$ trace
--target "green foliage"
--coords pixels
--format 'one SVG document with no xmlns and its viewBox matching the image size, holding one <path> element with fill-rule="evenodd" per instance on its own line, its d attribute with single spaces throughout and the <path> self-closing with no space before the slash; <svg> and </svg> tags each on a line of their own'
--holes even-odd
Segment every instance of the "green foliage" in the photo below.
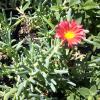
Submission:
<svg viewBox="0 0 100 100">
<path fill-rule="evenodd" d="M 99 100 L 100 96 L 100 22 L 100 4 L 99 0 L 8 0 L 10 1 L 4 0 L 0 1 L 1 6 L 0 19 L 0 100 L 39 100 L 41 99 L 46 100 Z M 74 19 L 79 23 L 83 25 L 86 32 L 86 39 L 76 47 L 70 49 L 65 45 L 60 47 L 60 40 L 54 38 L 56 24 L 65 19 L 69 20 Z"/>
</svg>

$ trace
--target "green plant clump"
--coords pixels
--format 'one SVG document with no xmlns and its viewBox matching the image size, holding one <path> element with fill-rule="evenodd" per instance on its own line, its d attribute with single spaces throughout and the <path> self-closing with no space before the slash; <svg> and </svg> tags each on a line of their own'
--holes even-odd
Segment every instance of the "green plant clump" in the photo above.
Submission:
<svg viewBox="0 0 100 100">
<path fill-rule="evenodd" d="M 0 100 L 100 100 L 100 1 L 98 0 L 0 0 Z M 72 48 L 67 47 L 67 42 L 59 46 L 61 40 L 56 38 L 55 39 L 56 29 L 56 25 L 60 22 L 64 20 L 72 20 L 73 18 L 78 23 L 83 25 L 84 30 L 86 34 L 86 38 L 80 43 Z"/>
</svg>

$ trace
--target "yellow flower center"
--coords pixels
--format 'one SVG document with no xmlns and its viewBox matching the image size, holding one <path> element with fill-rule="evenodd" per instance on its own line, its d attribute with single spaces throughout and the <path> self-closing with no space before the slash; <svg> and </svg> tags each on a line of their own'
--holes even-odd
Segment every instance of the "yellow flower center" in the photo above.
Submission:
<svg viewBox="0 0 100 100">
<path fill-rule="evenodd" d="M 75 37 L 75 33 L 70 31 L 69 31 L 65 33 L 64 37 L 67 39 L 73 39 Z"/>
</svg>

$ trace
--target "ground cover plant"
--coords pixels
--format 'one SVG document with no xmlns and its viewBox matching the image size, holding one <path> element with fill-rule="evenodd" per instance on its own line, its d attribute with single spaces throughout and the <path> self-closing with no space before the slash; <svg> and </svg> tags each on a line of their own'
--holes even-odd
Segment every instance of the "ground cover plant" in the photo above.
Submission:
<svg viewBox="0 0 100 100">
<path fill-rule="evenodd" d="M 0 0 L 0 100 L 100 100 L 100 1 L 98 0 Z"/>
</svg>

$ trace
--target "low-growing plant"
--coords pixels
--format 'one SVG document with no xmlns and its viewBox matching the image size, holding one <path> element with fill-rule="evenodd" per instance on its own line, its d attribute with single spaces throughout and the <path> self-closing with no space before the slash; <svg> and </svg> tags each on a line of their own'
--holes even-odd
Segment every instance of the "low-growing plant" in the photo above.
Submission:
<svg viewBox="0 0 100 100">
<path fill-rule="evenodd" d="M 22 1 L 16 0 L 11 0 L 7 2 L 6 1 L 0 1 L 1 5 L 0 20 L 0 99 L 3 100 L 62 100 L 99 100 L 100 98 L 100 40 L 100 22 L 99 24 L 100 16 L 100 4 L 99 0 L 20 0 Z M 6 6 L 2 6 L 5 2 Z M 74 41 L 73 39 L 74 36 Z"/>
</svg>

